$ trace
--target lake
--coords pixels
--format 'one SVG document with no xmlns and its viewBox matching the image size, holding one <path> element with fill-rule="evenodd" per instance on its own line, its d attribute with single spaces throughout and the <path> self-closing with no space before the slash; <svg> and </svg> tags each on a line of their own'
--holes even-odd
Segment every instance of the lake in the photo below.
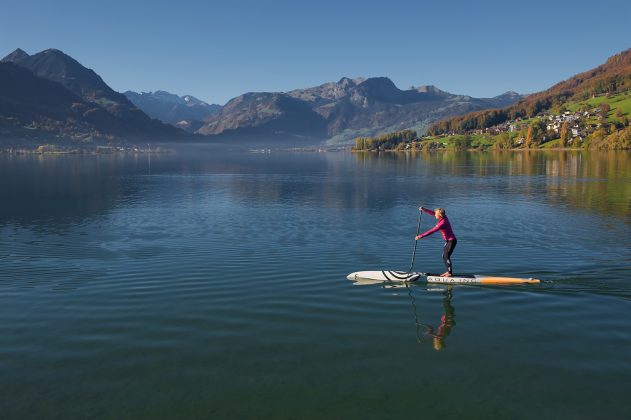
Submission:
<svg viewBox="0 0 631 420">
<path fill-rule="evenodd" d="M 544 151 L 421 154 L 233 152 L 193 145 L 187 150 L 162 155 L 24 156 L 0 155 L 0 398 L 3 419 L 170 418 L 498 418 L 581 419 L 629 417 L 631 376 L 631 154 Z M 459 241 L 453 256 L 455 272 L 541 278 L 543 284 L 518 286 L 357 285 L 345 278 L 350 271 L 409 269 L 420 206 L 445 208 Z M 442 272 L 442 238 L 436 234 L 419 242 L 413 268 L 419 271 Z M 425 215 L 420 230 L 428 230 L 435 222 Z"/>
</svg>

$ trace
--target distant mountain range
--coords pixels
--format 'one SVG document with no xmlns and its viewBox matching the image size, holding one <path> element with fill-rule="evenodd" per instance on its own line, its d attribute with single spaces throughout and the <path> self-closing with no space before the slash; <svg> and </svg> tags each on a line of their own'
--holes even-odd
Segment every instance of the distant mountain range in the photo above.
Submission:
<svg viewBox="0 0 631 420">
<path fill-rule="evenodd" d="M 348 144 L 355 136 L 373 135 L 396 130 L 411 128 L 423 131 L 428 124 L 447 116 L 459 115 L 472 111 L 506 106 L 522 99 L 521 95 L 511 92 L 492 98 L 476 98 L 448 93 L 430 85 L 400 91 L 388 77 L 345 79 L 310 88 L 272 93 L 247 93 L 231 100 L 223 107 L 208 104 L 189 95 L 180 97 L 164 91 L 137 94 L 130 91 L 122 94 L 111 89 L 96 72 L 85 67 L 71 57 L 56 49 L 49 49 L 31 56 L 19 48 L 0 61 L 0 141 L 5 144 L 16 139 L 30 140 L 34 143 L 44 141 L 82 143 L 146 140 L 163 141 L 194 139 L 220 142 L 273 144 L 286 146 L 316 144 L 327 141 L 331 144 Z"/>
<path fill-rule="evenodd" d="M 274 144 L 288 146 L 318 144 L 325 141 L 329 144 L 348 144 L 357 136 L 372 136 L 404 129 L 415 129 L 422 134 L 430 124 L 434 133 L 486 127 L 516 117 L 527 117 L 571 99 L 616 90 L 631 84 L 631 49 L 613 56 L 604 64 L 592 70 L 579 74 L 544 91 L 526 97 L 511 91 L 493 98 L 477 98 L 449 93 L 430 85 L 401 90 L 387 77 L 344 79 L 314 87 L 286 92 L 250 92 L 232 99 L 224 106 L 207 104 L 190 95 L 179 96 L 163 91 L 144 93 L 127 92 L 123 95 L 111 89 L 99 75 L 59 50 L 49 49 L 31 56 L 19 48 L 0 61 L 0 142 L 23 138 L 37 143 L 44 140 L 89 143 L 96 141 L 117 142 L 140 139 L 159 141 L 191 139 L 239 144 L 246 143 Z"/>
<path fill-rule="evenodd" d="M 21 138 L 35 141 L 46 140 L 69 140 L 77 142 L 137 140 L 141 139 L 172 140 L 180 138 L 184 133 L 176 128 L 149 117 L 129 101 L 124 95 L 114 91 L 92 70 L 86 68 L 71 57 L 56 49 L 49 49 L 31 56 L 22 50 L 17 49 L 0 61 L 0 136 L 6 138 Z"/>
<path fill-rule="evenodd" d="M 383 77 L 364 79 L 343 78 L 336 83 L 328 83 L 315 87 L 282 93 L 247 93 L 231 100 L 218 112 L 210 117 L 197 132 L 206 135 L 214 135 L 223 138 L 266 142 L 283 141 L 290 143 L 312 143 L 328 139 L 328 144 L 347 144 L 359 135 L 364 136 L 411 128 L 423 131 L 429 123 L 448 116 L 459 115 L 476 110 L 502 107 L 520 100 L 524 96 L 511 92 L 492 98 L 477 98 L 445 92 L 433 86 L 423 86 L 406 90 L 399 90 L 390 79 Z"/>
<path fill-rule="evenodd" d="M 190 95 L 179 96 L 168 92 L 159 90 L 154 92 L 145 92 L 139 93 L 131 91 L 124 92 L 124 95 L 137 107 L 151 117 L 180 128 L 186 131 L 193 132 L 199 129 L 210 116 L 218 112 L 222 106 L 215 104 L 209 104 Z"/>
</svg>

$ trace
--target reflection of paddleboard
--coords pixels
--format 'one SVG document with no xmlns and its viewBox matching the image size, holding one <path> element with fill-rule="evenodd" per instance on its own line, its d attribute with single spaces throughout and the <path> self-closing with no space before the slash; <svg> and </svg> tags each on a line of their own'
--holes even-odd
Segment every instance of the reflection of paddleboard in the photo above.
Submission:
<svg viewBox="0 0 631 420">
<path fill-rule="evenodd" d="M 429 283 L 466 284 L 512 284 L 535 283 L 540 283 L 540 280 L 531 278 L 517 278 L 467 274 L 459 274 L 452 277 L 444 277 L 435 274 L 415 272 L 389 271 L 364 271 L 348 274 L 347 279 L 355 281 L 366 280 L 388 282 L 413 282 L 423 279 Z"/>
</svg>

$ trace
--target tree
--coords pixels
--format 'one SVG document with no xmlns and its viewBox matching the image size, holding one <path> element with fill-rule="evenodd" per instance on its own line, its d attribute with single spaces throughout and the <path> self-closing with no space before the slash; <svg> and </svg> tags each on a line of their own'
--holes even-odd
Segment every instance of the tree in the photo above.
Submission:
<svg viewBox="0 0 631 420">
<path fill-rule="evenodd" d="M 470 135 L 467 135 L 463 136 L 458 136 L 454 141 L 454 148 L 459 151 L 466 150 L 470 148 L 472 141 L 472 139 Z"/>
<path fill-rule="evenodd" d="M 497 148 L 504 149 L 508 149 L 512 146 L 512 142 L 511 142 L 509 133 L 505 132 L 504 132 L 499 135 L 495 144 Z"/>
<path fill-rule="evenodd" d="M 526 148 L 530 148 L 533 141 L 534 133 L 534 129 L 532 125 L 528 128 L 524 145 Z"/>
<path fill-rule="evenodd" d="M 417 133 L 413 130 L 405 130 L 397 132 L 391 133 L 372 138 L 370 137 L 357 137 L 355 140 L 355 146 L 356 150 L 389 150 L 396 149 L 400 150 L 417 138 Z"/>
<path fill-rule="evenodd" d="M 568 131 L 568 123 L 566 120 L 561 127 L 560 138 L 560 142 L 562 146 L 562 147 L 566 147 L 568 145 L 570 137 L 570 133 Z"/>
</svg>

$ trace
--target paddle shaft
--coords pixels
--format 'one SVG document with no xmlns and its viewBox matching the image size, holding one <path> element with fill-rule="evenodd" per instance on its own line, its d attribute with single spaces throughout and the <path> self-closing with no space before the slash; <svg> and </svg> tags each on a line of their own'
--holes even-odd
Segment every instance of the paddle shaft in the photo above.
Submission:
<svg viewBox="0 0 631 420">
<path fill-rule="evenodd" d="M 416 238 L 419 234 L 420 230 L 422 211 L 419 211 L 419 216 L 417 228 L 415 239 L 414 245 L 414 249 L 410 267 L 407 273 L 411 273 L 413 268 L 417 246 L 418 241 Z"/>
</svg>

